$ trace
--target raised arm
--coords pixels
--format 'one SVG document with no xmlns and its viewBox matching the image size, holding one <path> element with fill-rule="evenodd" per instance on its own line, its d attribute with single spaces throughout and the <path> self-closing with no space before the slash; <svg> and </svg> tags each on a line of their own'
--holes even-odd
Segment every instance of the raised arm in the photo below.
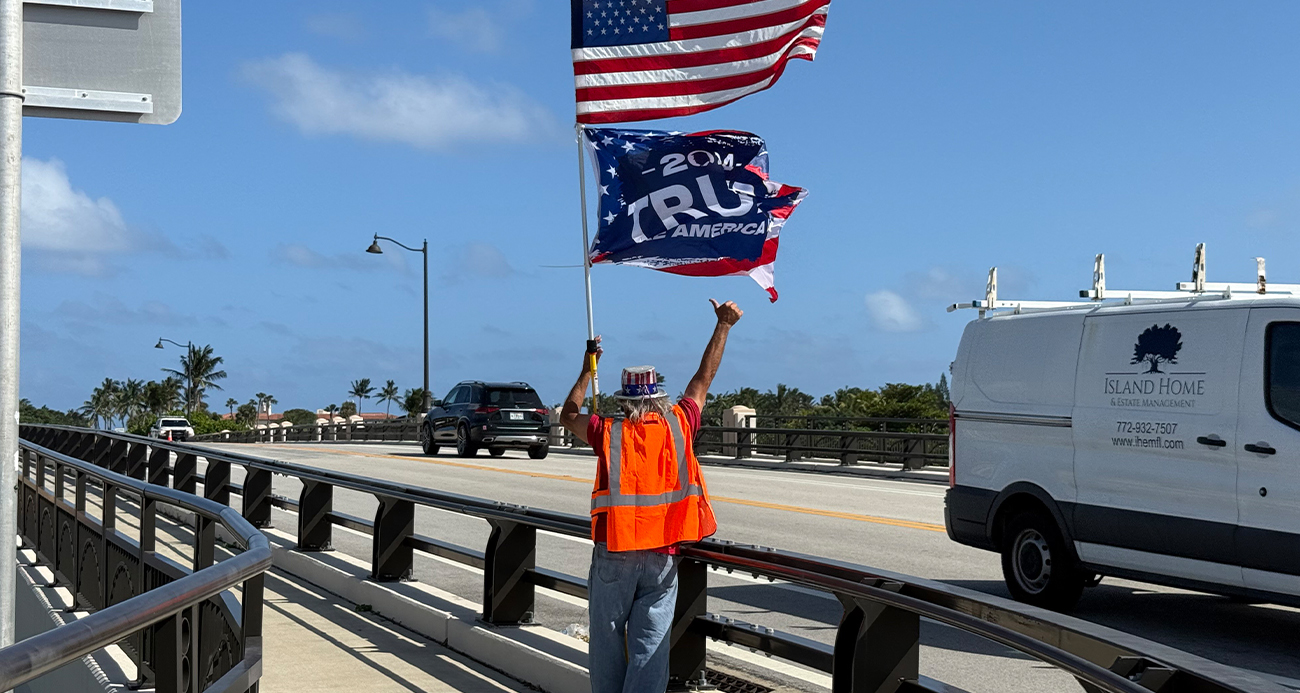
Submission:
<svg viewBox="0 0 1300 693">
<path fill-rule="evenodd" d="M 588 444 L 588 427 L 589 417 L 582 416 L 581 408 L 587 393 L 591 377 L 591 361 L 590 354 L 584 353 L 582 369 L 560 412 L 560 423 L 579 440 Z M 603 352 L 599 347 L 600 337 L 596 339 L 597 345 L 596 358 L 598 362 Z"/>
<path fill-rule="evenodd" d="M 720 305 L 715 299 L 710 299 L 717 316 L 717 324 L 706 348 L 699 369 L 689 383 L 684 393 L 685 397 L 693 399 L 702 412 L 705 405 L 708 392 L 720 365 L 730 328 L 742 317 L 743 313 L 734 302 L 729 301 Z"/>
</svg>

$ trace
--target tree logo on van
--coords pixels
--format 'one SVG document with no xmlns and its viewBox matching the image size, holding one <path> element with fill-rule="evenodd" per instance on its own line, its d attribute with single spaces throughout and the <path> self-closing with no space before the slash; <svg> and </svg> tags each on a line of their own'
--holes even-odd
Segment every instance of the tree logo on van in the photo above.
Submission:
<svg viewBox="0 0 1300 693">
<path fill-rule="evenodd" d="M 1181 332 L 1170 324 L 1161 327 L 1157 324 L 1144 331 L 1139 337 L 1135 347 L 1131 364 L 1150 363 L 1149 369 L 1145 373 L 1162 373 L 1158 366 L 1162 363 L 1177 363 L 1177 355 L 1183 346 L 1181 342 Z"/>
</svg>

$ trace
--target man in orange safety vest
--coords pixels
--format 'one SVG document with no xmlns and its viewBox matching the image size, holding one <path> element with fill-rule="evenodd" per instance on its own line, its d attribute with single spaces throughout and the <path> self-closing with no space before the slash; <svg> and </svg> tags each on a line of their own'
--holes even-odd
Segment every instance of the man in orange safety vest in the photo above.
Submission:
<svg viewBox="0 0 1300 693">
<path fill-rule="evenodd" d="M 593 446 L 598 462 L 591 502 L 593 557 L 588 581 L 590 622 L 589 669 L 593 693 L 660 693 L 668 687 L 669 634 L 675 609 L 678 583 L 678 546 L 711 536 L 717 527 L 693 444 L 707 395 L 721 361 L 729 331 L 744 313 L 732 302 L 721 304 L 711 299 L 718 321 L 698 369 L 677 405 L 671 403 L 652 366 L 624 369 L 620 389 L 615 395 L 624 416 L 616 418 L 579 415 L 591 375 L 591 355 L 584 356 L 583 368 L 562 409 L 559 420 L 577 438 Z M 593 345 L 597 360 L 601 353 L 597 340 Z"/>
</svg>

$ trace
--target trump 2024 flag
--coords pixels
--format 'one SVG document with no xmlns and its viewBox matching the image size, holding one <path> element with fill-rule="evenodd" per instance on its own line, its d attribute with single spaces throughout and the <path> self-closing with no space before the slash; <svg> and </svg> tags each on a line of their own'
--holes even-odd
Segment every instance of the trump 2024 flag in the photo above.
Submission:
<svg viewBox="0 0 1300 693">
<path fill-rule="evenodd" d="M 713 131 L 688 134 L 637 130 L 588 128 L 583 130 L 598 182 L 600 223 L 590 254 L 591 262 L 633 265 L 686 276 L 750 276 L 777 301 L 773 269 L 783 224 L 807 195 L 804 189 L 770 181 L 765 141 L 752 133 L 733 131 Z"/>
</svg>

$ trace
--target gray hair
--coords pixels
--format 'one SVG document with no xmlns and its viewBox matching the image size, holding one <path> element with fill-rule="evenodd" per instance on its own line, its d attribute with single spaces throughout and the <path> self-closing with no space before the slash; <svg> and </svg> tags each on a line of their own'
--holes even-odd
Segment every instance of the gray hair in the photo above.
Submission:
<svg viewBox="0 0 1300 693">
<path fill-rule="evenodd" d="M 639 423 L 647 413 L 657 413 L 666 418 L 672 413 L 672 406 L 668 397 L 656 397 L 651 399 L 619 400 L 622 411 L 627 420 L 633 423 Z"/>
</svg>

